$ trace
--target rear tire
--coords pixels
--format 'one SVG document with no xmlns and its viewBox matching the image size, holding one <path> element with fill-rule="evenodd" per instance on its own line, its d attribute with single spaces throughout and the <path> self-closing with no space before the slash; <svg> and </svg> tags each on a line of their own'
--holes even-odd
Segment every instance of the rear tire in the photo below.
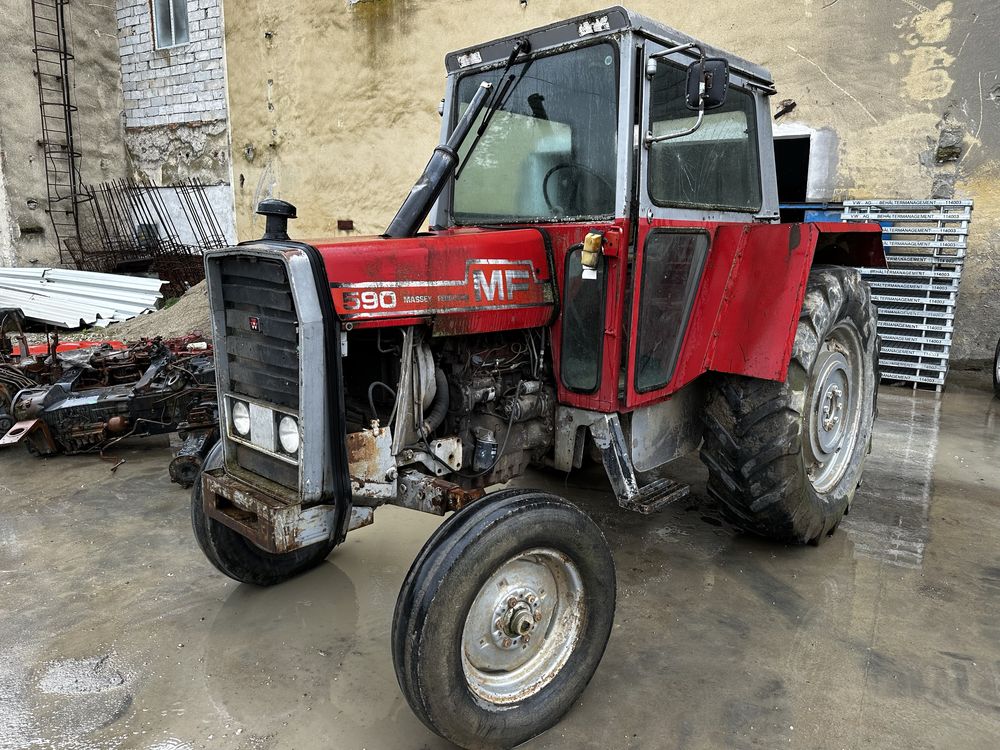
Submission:
<svg viewBox="0 0 1000 750">
<path fill-rule="evenodd" d="M 995 352 L 993 367 L 993 385 L 994 393 L 997 398 L 1000 398 L 1000 340 L 998 340 L 997 346 Z"/>
<path fill-rule="evenodd" d="M 397 598 L 392 631 L 393 658 L 399 685 L 414 713 L 433 731 L 463 748 L 510 748 L 553 726 L 583 692 L 602 658 L 613 622 L 616 588 L 613 558 L 602 532 L 590 518 L 563 499 L 543 492 L 515 489 L 495 493 L 462 510 L 439 527 L 413 563 Z"/>
<path fill-rule="evenodd" d="M 835 528 L 848 509 L 861 478 L 873 431 L 877 382 L 877 347 L 876 316 L 868 288 L 855 268 L 817 267 L 810 274 L 785 383 L 736 376 L 717 376 L 706 407 L 706 431 L 701 456 L 709 471 L 708 493 L 720 502 L 728 519 L 745 531 L 788 543 L 817 543 Z"/>
<path fill-rule="evenodd" d="M 320 564 L 330 553 L 336 545 L 335 541 L 320 542 L 288 553 L 274 554 L 261 549 L 237 532 L 209 517 L 204 512 L 202 483 L 200 472 L 194 483 L 191 499 L 191 520 L 196 540 L 206 557 L 220 572 L 240 582 L 263 586 L 268 586 L 280 583 Z"/>
</svg>

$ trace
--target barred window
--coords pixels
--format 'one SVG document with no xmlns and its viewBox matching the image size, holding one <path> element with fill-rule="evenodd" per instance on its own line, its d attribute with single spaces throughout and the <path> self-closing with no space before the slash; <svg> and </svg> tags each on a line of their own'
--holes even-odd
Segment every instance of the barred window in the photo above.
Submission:
<svg viewBox="0 0 1000 750">
<path fill-rule="evenodd" d="M 156 48 L 160 49 L 174 47 L 185 44 L 189 41 L 189 32 L 187 0 L 153 0 L 153 20 Z"/>
</svg>

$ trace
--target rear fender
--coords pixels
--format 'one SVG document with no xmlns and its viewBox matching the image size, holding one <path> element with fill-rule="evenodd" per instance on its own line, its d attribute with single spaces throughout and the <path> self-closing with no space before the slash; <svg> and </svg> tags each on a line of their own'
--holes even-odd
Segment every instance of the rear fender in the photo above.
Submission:
<svg viewBox="0 0 1000 750">
<path fill-rule="evenodd" d="M 726 254 L 728 244 L 732 257 L 706 352 L 705 369 L 778 381 L 785 379 L 810 270 L 816 263 L 866 267 L 886 267 L 881 238 L 881 226 L 873 224 L 809 223 L 805 224 L 767 224 L 719 227 L 714 249 Z M 712 287 L 713 280 L 703 278 L 703 286 Z"/>
</svg>

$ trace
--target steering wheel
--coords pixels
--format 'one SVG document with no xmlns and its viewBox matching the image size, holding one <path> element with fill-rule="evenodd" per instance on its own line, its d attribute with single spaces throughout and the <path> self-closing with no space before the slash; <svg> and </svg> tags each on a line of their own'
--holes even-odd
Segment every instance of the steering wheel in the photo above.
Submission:
<svg viewBox="0 0 1000 750">
<path fill-rule="evenodd" d="M 571 204 L 580 209 L 571 213 L 585 214 L 590 212 L 582 204 L 581 198 L 589 194 L 583 191 L 584 177 L 606 191 L 609 198 L 613 200 L 614 192 L 614 186 L 603 176 L 591 168 L 577 162 L 564 162 L 556 165 L 549 169 L 543 179 L 542 187 L 543 197 L 548 208 L 555 213 L 570 213 L 564 211 L 563 207 L 555 204 L 549 194 L 549 183 L 557 173 L 563 173 L 558 182 L 561 194 L 572 198 Z M 592 201 L 600 204 L 604 203 L 603 194 L 600 201 Z"/>
</svg>

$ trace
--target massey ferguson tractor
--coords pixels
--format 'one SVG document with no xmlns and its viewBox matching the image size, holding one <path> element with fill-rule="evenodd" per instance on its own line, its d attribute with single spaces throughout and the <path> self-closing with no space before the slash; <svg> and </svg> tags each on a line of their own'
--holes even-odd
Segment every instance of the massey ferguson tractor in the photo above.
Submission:
<svg viewBox="0 0 1000 750">
<path fill-rule="evenodd" d="M 877 376 L 875 312 L 857 267 L 885 265 L 878 225 L 779 224 L 769 98 L 776 93 L 768 71 L 617 6 L 449 54 L 440 144 L 383 236 L 302 242 L 286 233 L 296 208 L 280 200 L 263 201 L 264 237 L 206 255 L 223 433 L 192 493 L 192 521 L 198 542 L 215 567 L 238 581 L 271 586 L 316 565 L 385 503 L 449 516 L 424 545 L 404 580 L 394 613 L 391 647 L 399 684 L 414 712 L 429 728 L 462 747 L 510 748 L 556 724 L 596 671 L 611 630 L 617 590 L 612 554 L 599 526 L 570 502 L 546 492 L 500 486 L 535 466 L 566 473 L 599 456 L 621 508 L 648 514 L 688 493 L 662 470 L 679 457 L 698 450 L 709 471 L 708 490 L 741 529 L 786 543 L 816 543 L 835 530 L 854 497 L 872 438 Z"/>
</svg>

